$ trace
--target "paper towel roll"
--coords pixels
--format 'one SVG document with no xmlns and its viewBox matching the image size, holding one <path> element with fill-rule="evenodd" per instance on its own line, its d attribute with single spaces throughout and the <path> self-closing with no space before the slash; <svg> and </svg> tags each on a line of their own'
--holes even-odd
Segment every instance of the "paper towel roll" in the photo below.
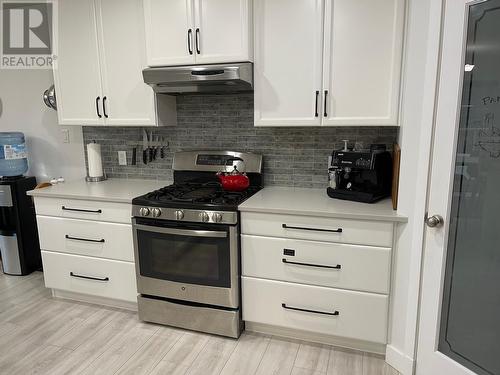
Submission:
<svg viewBox="0 0 500 375">
<path fill-rule="evenodd" d="M 104 175 L 103 170 L 102 160 L 101 153 L 101 145 L 96 143 L 88 143 L 87 146 L 88 173 L 88 177 L 101 177 Z"/>
</svg>

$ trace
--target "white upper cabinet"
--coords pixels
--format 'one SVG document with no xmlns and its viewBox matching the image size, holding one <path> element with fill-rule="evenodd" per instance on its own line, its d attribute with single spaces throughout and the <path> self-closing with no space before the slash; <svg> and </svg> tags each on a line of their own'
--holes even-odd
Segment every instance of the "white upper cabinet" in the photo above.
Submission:
<svg viewBox="0 0 500 375">
<path fill-rule="evenodd" d="M 56 90 L 58 111 L 57 111 L 59 123 L 63 125 L 100 125 L 104 124 L 104 118 L 97 115 L 97 104 L 102 98 L 102 91 L 100 78 L 99 55 L 97 43 L 97 35 L 95 5 L 93 0 L 65 0 L 58 3 L 59 23 L 59 30 L 54 41 L 54 79 Z"/>
<path fill-rule="evenodd" d="M 254 75 L 255 103 L 255 125 L 262 126 L 272 126 L 276 125 L 287 126 L 320 125 L 321 121 L 320 115 L 322 80 L 322 64 L 323 0 L 255 0 L 255 52 Z"/>
<path fill-rule="evenodd" d="M 177 65 L 194 64 L 195 59 L 194 50 L 194 31 L 193 8 L 192 0 L 144 0 L 144 8 L 147 50 L 147 62 L 149 66 L 160 66 Z"/>
<path fill-rule="evenodd" d="M 252 33 L 252 0 L 144 0 L 144 9 L 146 29 L 147 61 L 149 66 L 158 66 L 202 64 L 252 61 L 253 54 Z"/>
<path fill-rule="evenodd" d="M 398 114 L 404 21 L 404 0 L 255 0 L 255 126 L 308 126 L 315 125 L 338 126 L 398 126 Z"/>
<path fill-rule="evenodd" d="M 323 125 L 397 125 L 403 33 L 404 9 L 404 0 L 326 0 L 324 69 L 323 74 L 323 93 L 326 97 L 323 110 Z"/>
<path fill-rule="evenodd" d="M 196 63 L 202 64 L 209 63 L 215 63 L 250 61 L 253 59 L 251 52 L 253 48 L 252 41 L 252 13 L 251 0 L 194 0 L 195 32 L 195 41 Z"/>
<path fill-rule="evenodd" d="M 99 26 L 102 76 L 103 95 L 103 109 L 106 108 L 105 119 L 106 125 L 155 125 L 155 103 L 153 90 L 143 82 L 142 71 L 146 65 L 146 58 L 142 3 L 137 0 L 99 0 L 100 8 Z"/>
<path fill-rule="evenodd" d="M 56 89 L 59 124 L 64 125 L 153 126 L 157 124 L 156 119 L 155 99 L 152 89 L 143 82 L 142 71 L 146 66 L 144 24 L 142 0 L 59 0 L 58 5 L 59 26 L 58 38 L 55 42 L 54 80 Z"/>
</svg>

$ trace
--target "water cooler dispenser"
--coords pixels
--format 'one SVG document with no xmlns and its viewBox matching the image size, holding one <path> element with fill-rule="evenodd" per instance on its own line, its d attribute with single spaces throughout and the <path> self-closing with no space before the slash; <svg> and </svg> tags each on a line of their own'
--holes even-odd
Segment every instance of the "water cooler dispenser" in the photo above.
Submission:
<svg viewBox="0 0 500 375">
<path fill-rule="evenodd" d="M 36 221 L 35 210 L 31 197 L 27 196 L 26 192 L 35 188 L 37 180 L 33 177 L 23 177 L 5 178 L 0 179 L 0 253 L 2 260 L 3 272 L 10 275 L 25 275 L 41 268 L 41 259 Z"/>
<path fill-rule="evenodd" d="M 36 177 L 26 177 L 22 175 L 28 170 L 26 146 L 23 133 L 0 133 L 0 256 L 2 260 L 3 272 L 10 275 L 26 275 L 42 267 L 34 204 L 31 197 L 27 196 L 26 192 L 35 188 L 36 184 Z"/>
</svg>

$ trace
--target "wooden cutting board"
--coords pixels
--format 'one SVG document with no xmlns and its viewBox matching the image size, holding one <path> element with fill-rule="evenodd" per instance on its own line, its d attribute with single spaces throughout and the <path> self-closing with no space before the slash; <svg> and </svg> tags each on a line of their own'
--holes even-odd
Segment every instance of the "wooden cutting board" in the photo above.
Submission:
<svg viewBox="0 0 500 375">
<path fill-rule="evenodd" d="M 400 169 L 401 149 L 399 144 L 394 144 L 393 155 L 393 166 L 392 189 L 392 205 L 394 210 L 397 210 L 398 201 L 399 183 Z"/>
</svg>

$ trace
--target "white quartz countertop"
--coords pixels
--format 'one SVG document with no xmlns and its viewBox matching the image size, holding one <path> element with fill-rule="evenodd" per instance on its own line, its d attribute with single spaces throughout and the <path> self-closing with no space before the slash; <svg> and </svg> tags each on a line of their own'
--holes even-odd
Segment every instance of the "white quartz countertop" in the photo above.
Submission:
<svg viewBox="0 0 500 375">
<path fill-rule="evenodd" d="M 124 179 L 111 179 L 104 181 L 95 183 L 87 182 L 83 179 L 54 185 L 46 188 L 29 191 L 27 195 L 38 197 L 45 197 L 69 199 L 76 199 L 100 201 L 127 203 L 131 203 L 132 199 L 136 197 L 147 193 L 165 186 L 172 183 L 169 181 L 144 180 Z"/>
<path fill-rule="evenodd" d="M 361 220 L 370 220 L 400 222 L 407 222 L 407 218 L 393 210 L 390 198 L 372 204 L 353 202 L 330 198 L 327 194 L 325 189 L 291 188 L 285 187 L 268 187 L 263 189 L 239 206 L 240 211 L 245 212 L 254 212 L 329 217 L 336 217 Z"/>
</svg>

